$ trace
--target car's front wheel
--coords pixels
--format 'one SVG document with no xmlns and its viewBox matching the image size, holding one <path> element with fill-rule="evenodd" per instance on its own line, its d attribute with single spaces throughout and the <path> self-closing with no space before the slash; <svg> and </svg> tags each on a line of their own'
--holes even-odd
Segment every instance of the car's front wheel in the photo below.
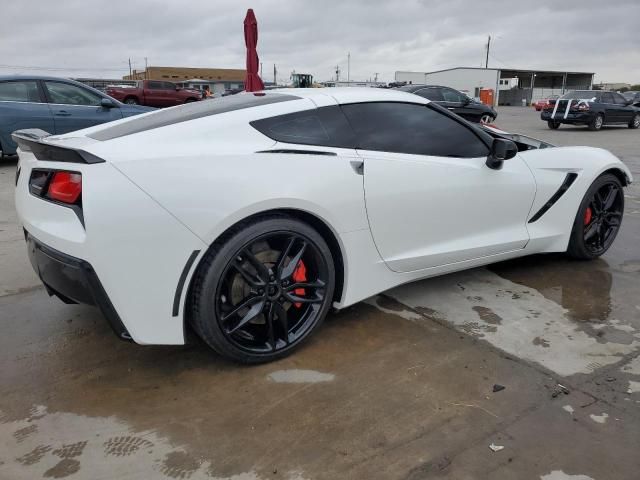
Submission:
<svg viewBox="0 0 640 480">
<path fill-rule="evenodd" d="M 640 114 L 636 114 L 629 123 L 628 126 L 629 128 L 634 129 L 638 129 L 640 126 Z"/>
<path fill-rule="evenodd" d="M 558 121 L 549 120 L 547 123 L 548 123 L 548 127 L 551 129 L 558 129 L 560 126 L 560 122 Z"/>
<path fill-rule="evenodd" d="M 309 337 L 324 319 L 332 303 L 335 281 L 334 263 L 329 247 L 321 235 L 309 225 L 293 218 L 278 215 L 261 218 L 234 227 L 221 241 L 214 244 L 199 266 L 191 290 L 191 322 L 195 330 L 207 344 L 223 356 L 242 363 L 259 363 L 271 361 L 287 355 Z"/>
<path fill-rule="evenodd" d="M 613 174 L 604 174 L 594 181 L 583 198 L 574 222 L 567 252 L 570 256 L 580 259 L 594 259 L 605 253 L 611 246 L 621 226 L 624 208 L 624 196 L 621 181 Z"/>
</svg>

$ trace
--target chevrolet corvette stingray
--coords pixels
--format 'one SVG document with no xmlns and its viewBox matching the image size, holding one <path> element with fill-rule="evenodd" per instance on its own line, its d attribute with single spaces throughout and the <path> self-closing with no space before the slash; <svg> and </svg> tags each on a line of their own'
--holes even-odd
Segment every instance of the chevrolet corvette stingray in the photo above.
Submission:
<svg viewBox="0 0 640 480">
<path fill-rule="evenodd" d="M 175 107 L 55 137 L 41 130 L 21 130 L 12 135 L 19 146 L 16 203 L 32 264 L 49 294 L 69 303 L 84 303 L 98 306 L 119 337 L 143 344 L 183 344 L 189 325 L 212 349 L 236 361 L 256 364 L 288 355 L 315 331 L 331 307 L 339 309 L 403 283 L 535 253 L 563 252 L 580 259 L 594 259 L 607 251 L 620 229 L 624 205 L 623 187 L 632 182 L 628 167 L 606 150 L 584 147 L 556 147 L 531 138 L 471 124 L 423 97 L 395 90 L 347 88 L 274 90 L 249 93 Z"/>
</svg>

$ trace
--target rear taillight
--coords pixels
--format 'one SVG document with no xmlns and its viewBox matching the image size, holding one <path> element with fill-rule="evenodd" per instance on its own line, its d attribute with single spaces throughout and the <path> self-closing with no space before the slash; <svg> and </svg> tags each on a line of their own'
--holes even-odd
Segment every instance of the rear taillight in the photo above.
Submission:
<svg viewBox="0 0 640 480">
<path fill-rule="evenodd" d="M 579 111 L 588 111 L 590 108 L 589 104 L 585 103 L 580 103 L 582 104 L 578 104 L 576 108 Z"/>
<path fill-rule="evenodd" d="M 80 173 L 62 171 L 58 171 L 54 173 L 49 185 L 46 196 L 50 199 L 56 201 L 69 204 L 76 204 L 80 198 L 82 190 L 82 177 Z"/>
<path fill-rule="evenodd" d="M 60 170 L 40 169 L 32 170 L 29 182 L 29 190 L 33 195 L 44 199 L 69 205 L 81 206 L 82 180 L 82 175 L 78 172 Z"/>
</svg>

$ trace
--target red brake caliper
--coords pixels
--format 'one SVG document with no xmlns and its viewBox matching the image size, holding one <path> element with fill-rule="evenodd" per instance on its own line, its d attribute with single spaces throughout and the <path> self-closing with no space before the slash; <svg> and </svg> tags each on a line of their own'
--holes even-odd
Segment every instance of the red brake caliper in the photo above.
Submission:
<svg viewBox="0 0 640 480">
<path fill-rule="evenodd" d="M 588 207 L 585 212 L 584 219 L 584 226 L 586 226 L 590 224 L 592 219 L 592 211 L 591 207 Z"/>
<path fill-rule="evenodd" d="M 300 260 L 292 276 L 293 281 L 297 283 L 301 282 L 305 282 L 307 280 L 306 275 L 306 268 L 302 260 Z M 305 295 L 305 288 L 298 288 L 294 290 L 294 294 L 301 297 Z M 299 302 L 294 304 L 296 308 L 299 308 L 303 305 Z"/>
</svg>

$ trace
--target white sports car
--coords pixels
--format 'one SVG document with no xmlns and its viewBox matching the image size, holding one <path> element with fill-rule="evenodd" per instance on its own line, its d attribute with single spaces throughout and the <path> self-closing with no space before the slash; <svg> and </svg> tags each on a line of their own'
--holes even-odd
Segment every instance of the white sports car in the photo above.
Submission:
<svg viewBox="0 0 640 480">
<path fill-rule="evenodd" d="M 32 263 L 49 293 L 65 301 L 98 305 L 118 335 L 141 344 L 184 344 L 187 323 L 218 353 L 243 363 L 265 362 L 288 354 L 315 331 L 331 307 L 342 308 L 399 284 L 534 253 L 563 252 L 582 259 L 596 258 L 610 247 L 620 227 L 623 213 L 623 189 L 632 179 L 627 166 L 606 150 L 583 147 L 555 148 L 538 140 L 472 125 L 420 96 L 394 90 L 325 88 L 248 93 L 163 110 L 56 137 L 34 130 L 14 132 L 20 155 L 16 184 L 16 203 Z"/>
</svg>

